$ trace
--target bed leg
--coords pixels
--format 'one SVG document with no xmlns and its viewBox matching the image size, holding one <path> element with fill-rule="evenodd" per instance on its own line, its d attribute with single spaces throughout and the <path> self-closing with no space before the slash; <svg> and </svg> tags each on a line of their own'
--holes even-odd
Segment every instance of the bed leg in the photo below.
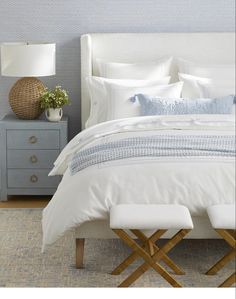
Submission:
<svg viewBox="0 0 236 299">
<path fill-rule="evenodd" d="M 80 239 L 76 239 L 76 268 L 78 269 L 82 269 L 84 268 L 83 261 L 84 253 L 84 249 L 85 239 L 83 238 L 78 238 Z"/>
</svg>

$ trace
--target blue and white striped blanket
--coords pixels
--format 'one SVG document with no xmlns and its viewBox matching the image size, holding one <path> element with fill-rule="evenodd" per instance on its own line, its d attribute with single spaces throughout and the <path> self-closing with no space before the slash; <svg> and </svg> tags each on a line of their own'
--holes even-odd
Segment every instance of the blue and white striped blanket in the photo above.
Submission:
<svg viewBox="0 0 236 299">
<path fill-rule="evenodd" d="M 235 135 L 229 135 L 175 135 L 168 134 L 164 135 L 157 135 L 145 137 L 133 137 L 122 139 L 117 141 L 109 142 L 89 147 L 74 154 L 74 155 L 70 164 L 70 171 L 72 175 L 88 167 L 106 162 L 123 159 L 139 157 L 209 157 L 234 157 L 236 152 L 235 147 Z"/>
</svg>

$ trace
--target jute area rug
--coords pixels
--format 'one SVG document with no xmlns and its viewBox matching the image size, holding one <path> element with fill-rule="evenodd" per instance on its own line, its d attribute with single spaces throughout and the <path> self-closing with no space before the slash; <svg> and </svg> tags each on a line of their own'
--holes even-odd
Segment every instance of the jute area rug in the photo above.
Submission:
<svg viewBox="0 0 236 299">
<path fill-rule="evenodd" d="M 113 276 L 109 274 L 129 253 L 129 249 L 119 240 L 108 240 L 90 239 L 86 240 L 85 249 L 85 269 L 79 271 L 75 267 L 75 238 L 73 230 L 67 233 L 43 254 L 41 252 L 41 242 L 42 238 L 41 223 L 42 209 L 0 209 L 0 287 L 115 287 L 123 280 L 142 262 L 138 261 L 128 269 L 121 275 L 117 276 Z M 207 269 L 211 266 L 228 251 L 228 247 L 223 240 L 185 240 L 171 252 L 170 257 L 185 270 L 186 275 L 174 277 L 186 287 L 215 287 L 225 280 L 226 277 L 234 271 L 235 267 L 234 261 L 229 264 L 215 276 L 208 276 L 204 275 Z M 152 270 L 148 270 L 132 287 L 169 287 L 168 283 Z"/>
</svg>

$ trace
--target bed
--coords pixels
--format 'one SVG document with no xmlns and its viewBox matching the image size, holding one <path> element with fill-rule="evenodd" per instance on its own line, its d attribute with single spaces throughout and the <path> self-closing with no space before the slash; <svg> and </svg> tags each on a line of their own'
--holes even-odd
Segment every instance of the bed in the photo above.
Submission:
<svg viewBox="0 0 236 299">
<path fill-rule="evenodd" d="M 185 58 L 191 60 L 215 64 L 233 64 L 235 57 L 235 37 L 234 33 L 141 33 L 121 34 L 105 33 L 103 34 L 86 34 L 81 37 L 81 112 L 82 128 L 84 129 L 86 121 L 89 117 L 90 105 L 89 91 L 86 82 L 86 77 L 99 75 L 96 62 L 96 57 L 107 61 L 126 62 L 146 62 L 147 56 L 150 61 L 166 55 Z M 81 269 L 83 262 L 84 240 L 87 238 L 114 238 L 116 237 L 109 228 L 109 222 L 105 219 L 87 219 L 76 228 L 76 266 Z M 210 225 L 208 219 L 205 215 L 201 214 L 201 216 L 193 215 L 195 229 L 189 234 L 189 238 L 217 238 L 217 237 Z M 224 201 L 229 203 L 233 202 L 232 180 L 229 189 L 229 198 L 225 195 Z M 173 81 L 177 80 L 177 67 L 173 64 L 171 71 Z M 47 216 L 53 219 L 58 208 L 55 208 L 50 210 Z M 62 230 L 57 232 L 57 238 L 62 235 Z M 63 231 L 76 226 L 71 225 Z M 52 237 L 52 243 L 56 240 Z M 168 235 L 163 236 L 168 238 Z M 64 208 L 66 212 L 66 206 Z"/>
</svg>

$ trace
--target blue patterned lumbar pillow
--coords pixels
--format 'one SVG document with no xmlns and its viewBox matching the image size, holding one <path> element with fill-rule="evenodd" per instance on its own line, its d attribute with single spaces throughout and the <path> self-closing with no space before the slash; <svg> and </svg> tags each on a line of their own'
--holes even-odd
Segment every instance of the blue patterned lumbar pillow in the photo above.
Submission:
<svg viewBox="0 0 236 299">
<path fill-rule="evenodd" d="M 129 99 L 133 102 L 139 101 L 141 108 L 141 116 L 154 115 L 170 115 L 193 114 L 231 114 L 233 110 L 233 106 L 235 102 L 235 96 L 233 95 L 213 99 L 209 98 L 185 99 L 183 98 L 165 98 L 154 96 L 155 97 L 142 94 L 138 94 Z"/>
</svg>

